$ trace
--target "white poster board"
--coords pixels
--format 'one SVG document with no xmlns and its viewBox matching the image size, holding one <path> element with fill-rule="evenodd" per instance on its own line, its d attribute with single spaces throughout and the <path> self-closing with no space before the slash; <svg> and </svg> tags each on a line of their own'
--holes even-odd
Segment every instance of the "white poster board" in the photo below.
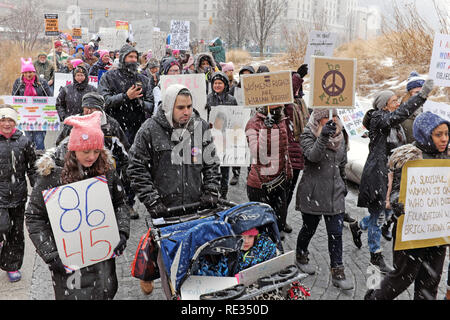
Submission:
<svg viewBox="0 0 450 320">
<path fill-rule="evenodd" d="M 153 57 L 159 60 L 160 60 L 165 56 L 166 44 L 166 40 L 167 34 L 159 30 L 154 30 L 157 28 L 154 28 L 153 33 L 153 43 L 152 47 Z"/>
<path fill-rule="evenodd" d="M 161 100 L 164 100 L 165 91 L 170 85 L 175 84 L 181 84 L 185 86 L 190 90 L 193 97 L 193 105 L 195 109 L 199 112 L 202 119 L 207 120 L 207 111 L 205 108 L 207 100 L 205 74 L 185 74 L 183 75 L 162 75 L 160 79 L 161 89 Z"/>
<path fill-rule="evenodd" d="M 437 33 L 435 35 L 432 54 L 430 64 L 429 77 L 434 80 L 435 86 L 450 87 L 450 35 Z"/>
<path fill-rule="evenodd" d="M 217 106 L 211 108 L 209 119 L 209 121 L 212 125 L 211 133 L 216 147 L 217 156 L 218 156 L 221 162 L 221 166 L 250 166 L 250 153 L 245 132 L 246 123 L 251 119 L 251 109 L 240 106 Z"/>
<path fill-rule="evenodd" d="M 8 96 L 2 96 L 4 103 L 12 106 L 19 113 L 18 122 L 16 125 L 17 129 L 23 131 L 60 131 L 60 122 L 56 107 L 56 98 L 52 97 L 44 97 L 38 96 L 34 97 Z"/>
<path fill-rule="evenodd" d="M 115 50 L 119 50 L 125 44 L 127 39 L 129 35 L 128 30 L 121 29 L 117 29 L 114 27 L 109 28 L 101 27 L 100 26 L 98 34 L 102 40 L 99 43 L 99 50 L 106 50 L 110 51 Z"/>
<path fill-rule="evenodd" d="M 111 258 L 120 239 L 114 210 L 105 175 L 92 178 L 46 190 L 42 192 L 59 255 L 64 265 L 76 270 Z"/>
<path fill-rule="evenodd" d="M 55 73 L 54 90 L 54 97 L 56 98 L 59 94 L 61 87 L 64 87 L 70 84 L 72 84 L 73 80 L 73 74 L 71 73 L 65 74 L 67 73 Z M 89 76 L 89 84 L 97 88 L 98 86 L 98 77 L 96 76 Z"/>
<path fill-rule="evenodd" d="M 172 49 L 183 50 L 189 50 L 190 30 L 190 21 L 176 20 L 171 20 L 171 38 L 170 45 Z"/>
<path fill-rule="evenodd" d="M 359 137 L 364 134 L 367 130 L 362 123 L 364 118 L 365 112 L 357 100 L 356 100 L 354 109 L 337 109 L 338 115 L 342 122 L 346 130 L 350 137 Z"/>
<path fill-rule="evenodd" d="M 337 40 L 337 33 L 318 31 L 311 31 L 309 34 L 309 38 L 307 47 L 304 59 L 304 64 L 309 64 L 311 55 L 318 56 L 333 56 L 335 47 Z"/>
<path fill-rule="evenodd" d="M 228 288 L 232 287 L 238 284 L 236 277 L 224 277 L 202 276 L 189 276 L 183 284 L 181 288 L 181 296 L 183 300 L 199 300 L 200 296 L 204 294 L 222 290 Z"/>
<path fill-rule="evenodd" d="M 436 102 L 429 100 L 428 100 L 424 103 L 423 108 L 423 112 L 425 112 L 429 111 L 435 114 L 448 121 L 450 121 L 450 105 L 445 103 Z"/>
<path fill-rule="evenodd" d="M 149 49 L 153 49 L 153 19 L 143 19 L 141 20 L 135 20 L 131 22 L 133 34 L 133 39 L 136 43 L 136 49 L 141 52 L 147 53 Z"/>
</svg>

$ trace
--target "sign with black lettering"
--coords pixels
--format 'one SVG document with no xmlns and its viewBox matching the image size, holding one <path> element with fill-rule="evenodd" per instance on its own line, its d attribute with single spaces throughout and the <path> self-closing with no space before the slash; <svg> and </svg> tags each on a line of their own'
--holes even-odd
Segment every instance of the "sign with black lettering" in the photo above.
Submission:
<svg viewBox="0 0 450 320">
<path fill-rule="evenodd" d="M 58 14 L 44 14 L 45 22 L 45 35 L 48 36 L 57 36 L 59 35 L 58 18 Z"/>
</svg>

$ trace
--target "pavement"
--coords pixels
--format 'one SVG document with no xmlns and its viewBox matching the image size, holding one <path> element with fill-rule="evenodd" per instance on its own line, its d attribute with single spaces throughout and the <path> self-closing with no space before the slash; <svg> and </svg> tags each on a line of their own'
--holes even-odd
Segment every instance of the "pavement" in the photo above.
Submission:
<svg viewBox="0 0 450 320">
<path fill-rule="evenodd" d="M 367 289 L 381 280 L 381 275 L 375 272 L 369 264 L 370 257 L 367 242 L 367 232 L 363 233 L 362 238 L 363 245 L 361 249 L 357 249 L 352 240 L 351 233 L 346 223 L 344 224 L 343 237 L 343 258 L 346 276 L 353 281 L 354 289 L 346 291 L 340 290 L 332 285 L 329 267 L 330 260 L 328 252 L 328 244 L 325 224 L 322 220 L 310 244 L 310 263 L 317 266 L 317 271 L 315 275 L 309 276 L 302 280 L 303 284 L 311 289 L 311 300 L 362 300 Z M 21 281 L 12 284 L 8 282 L 5 272 L 0 271 L 0 300 L 10 300 L 14 299 L 27 300 L 53 300 L 54 296 L 50 274 L 47 266 L 35 252 L 34 247 L 26 235 L 25 258 L 22 270 L 23 277 Z M 132 277 L 130 271 L 130 267 L 140 238 L 146 231 L 144 216 L 146 212 L 145 207 L 137 201 L 135 208 L 140 214 L 140 218 L 136 220 L 131 220 L 131 235 L 124 254 L 116 259 L 117 271 L 119 286 L 115 300 L 165 300 L 160 280 L 156 280 L 154 292 L 147 296 L 142 293 L 139 286 L 139 280 Z M 289 207 L 287 222 L 293 227 L 293 232 L 286 235 L 283 245 L 285 251 L 295 250 L 297 236 L 302 224 L 302 218 L 300 212 L 294 210 L 295 196 Z M 349 186 L 349 192 L 346 198 L 346 210 L 354 218 L 359 220 L 367 214 L 367 210 L 356 206 L 358 191 L 358 186 L 350 181 Z M 229 195 L 229 200 L 238 203 L 247 202 L 246 189 L 246 171 L 243 167 L 238 185 L 230 186 Z M 449 260 L 447 255 L 439 288 L 437 299 L 442 300 L 445 294 Z M 392 242 L 388 242 L 382 239 L 382 246 L 386 262 L 392 265 Z M 413 300 L 413 284 L 405 291 L 396 300 Z M 51 142 L 54 138 L 51 133 L 46 140 L 46 144 Z"/>
</svg>

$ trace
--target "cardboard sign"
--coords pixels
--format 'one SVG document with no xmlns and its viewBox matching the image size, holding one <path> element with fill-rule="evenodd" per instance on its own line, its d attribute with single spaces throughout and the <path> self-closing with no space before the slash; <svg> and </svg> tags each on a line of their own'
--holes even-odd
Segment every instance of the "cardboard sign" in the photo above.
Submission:
<svg viewBox="0 0 450 320">
<path fill-rule="evenodd" d="M 428 100 L 424 103 L 423 108 L 423 112 L 425 112 L 429 111 L 435 114 L 448 121 L 450 121 L 450 106 L 449 104 L 436 102 L 429 100 Z"/>
<path fill-rule="evenodd" d="M 57 36 L 59 35 L 58 18 L 58 14 L 44 14 L 45 22 L 45 36 Z"/>
<path fill-rule="evenodd" d="M 189 50 L 190 30 L 190 21 L 171 20 L 171 36 L 170 45 L 172 49 L 185 50 Z"/>
<path fill-rule="evenodd" d="M 75 39 L 82 39 L 82 29 L 80 28 L 73 28 L 72 31 L 72 38 Z"/>
<path fill-rule="evenodd" d="M 59 255 L 64 265 L 76 270 L 111 258 L 120 239 L 114 210 L 105 176 L 100 176 L 46 190 L 42 192 Z"/>
<path fill-rule="evenodd" d="M 357 64 L 356 59 L 350 59 L 326 57 L 321 57 L 311 56 L 311 84 L 309 102 L 311 108 L 355 108 L 356 100 L 356 68 Z"/>
<path fill-rule="evenodd" d="M 72 73 L 67 73 L 69 74 L 63 73 L 55 73 L 54 90 L 54 97 L 58 97 L 61 88 L 66 86 L 73 83 L 73 77 Z M 98 86 L 98 77 L 94 76 L 89 76 L 89 84 L 97 88 Z"/>
<path fill-rule="evenodd" d="M 211 133 L 215 144 L 217 155 L 221 162 L 221 166 L 250 166 L 250 152 L 248 148 L 246 135 L 245 132 L 245 127 L 251 116 L 251 109 L 240 106 L 218 106 L 216 107 L 212 107 L 209 118 L 209 121 L 212 125 Z"/>
<path fill-rule="evenodd" d="M 205 108 L 207 99 L 206 92 L 206 83 L 204 74 L 186 74 L 182 75 L 162 75 L 160 79 L 161 89 L 161 99 L 164 100 L 165 91 L 170 85 L 175 84 L 181 84 L 185 86 L 190 90 L 193 97 L 193 105 L 195 109 L 199 112 L 202 119 L 207 120 L 207 111 Z"/>
<path fill-rule="evenodd" d="M 450 35 L 437 33 L 435 36 L 432 54 L 430 64 L 429 77 L 434 80 L 436 86 L 450 87 Z"/>
<path fill-rule="evenodd" d="M 265 277 L 280 271 L 289 266 L 295 264 L 295 253 L 293 250 L 284 254 L 271 259 L 244 270 L 240 271 L 236 277 L 238 277 L 239 284 L 249 285 L 257 281 L 260 277 Z"/>
<path fill-rule="evenodd" d="M 314 31 L 309 32 L 309 39 L 305 55 L 304 64 L 310 64 L 310 58 L 312 55 L 317 56 L 333 56 L 335 45 L 337 41 L 337 34 L 330 32 Z"/>
<path fill-rule="evenodd" d="M 367 130 L 362 123 L 365 113 L 365 111 L 358 102 L 358 100 L 356 100 L 354 109 L 339 109 L 337 110 L 339 118 L 340 118 L 346 130 L 350 137 L 359 137 L 367 131 Z"/>
<path fill-rule="evenodd" d="M 405 214 L 399 217 L 395 245 L 395 250 L 403 250 L 442 245 L 448 244 L 450 235 L 450 160 L 422 160 L 408 161 L 404 166 L 402 170 L 402 175 L 399 202 L 403 203 Z"/>
<path fill-rule="evenodd" d="M 18 130 L 27 131 L 60 131 L 60 123 L 58 114 L 56 108 L 56 98 L 52 97 L 39 97 L 41 96 L 33 97 L 9 96 L 3 96 L 4 103 L 8 104 L 15 108 L 19 112 L 18 122 L 16 126 Z"/>
<path fill-rule="evenodd" d="M 204 294 L 222 290 L 233 286 L 238 284 L 236 277 L 223 277 L 201 276 L 189 276 L 183 284 L 181 288 L 181 296 L 183 300 L 199 300 L 200 296 Z"/>
<path fill-rule="evenodd" d="M 292 76 L 290 71 L 280 71 L 276 72 L 255 74 L 249 74 L 241 75 L 241 80 L 243 91 L 244 105 L 248 107 L 253 107 L 275 105 L 281 105 L 293 103 L 293 97 Z"/>
</svg>

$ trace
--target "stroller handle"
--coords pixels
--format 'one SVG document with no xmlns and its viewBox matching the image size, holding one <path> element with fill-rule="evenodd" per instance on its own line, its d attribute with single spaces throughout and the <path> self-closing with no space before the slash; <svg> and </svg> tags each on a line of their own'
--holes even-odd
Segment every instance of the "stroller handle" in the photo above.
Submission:
<svg viewBox="0 0 450 320">
<path fill-rule="evenodd" d="M 201 202 L 194 202 L 194 203 L 177 206 L 173 207 L 169 207 L 167 210 L 168 213 L 173 213 L 180 212 L 184 211 L 188 209 L 196 209 L 200 208 L 201 204 Z M 222 205 L 223 205 L 231 207 L 238 205 L 237 204 L 226 200 L 224 199 L 219 199 L 218 203 Z"/>
</svg>

